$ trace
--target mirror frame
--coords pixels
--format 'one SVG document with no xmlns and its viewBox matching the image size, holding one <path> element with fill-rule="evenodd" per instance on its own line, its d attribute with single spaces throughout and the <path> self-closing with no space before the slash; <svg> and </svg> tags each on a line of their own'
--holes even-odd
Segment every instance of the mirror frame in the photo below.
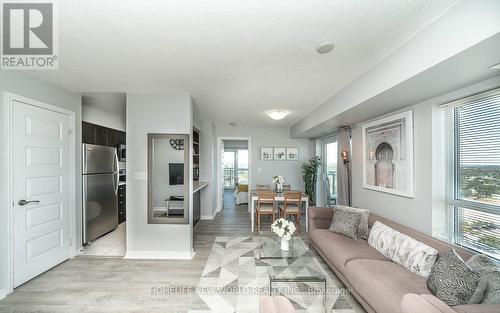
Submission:
<svg viewBox="0 0 500 313">
<path fill-rule="evenodd" d="M 148 162 L 147 166 L 148 180 L 147 191 L 148 195 L 147 214 L 148 218 L 147 219 L 148 224 L 189 224 L 189 220 L 190 210 L 189 206 L 190 202 L 189 185 L 191 177 L 190 176 L 190 134 L 178 133 L 147 133 L 148 149 Z M 153 218 L 153 201 L 154 157 L 154 139 L 169 139 L 173 136 L 183 137 L 184 141 L 184 214 L 183 218 Z"/>
</svg>

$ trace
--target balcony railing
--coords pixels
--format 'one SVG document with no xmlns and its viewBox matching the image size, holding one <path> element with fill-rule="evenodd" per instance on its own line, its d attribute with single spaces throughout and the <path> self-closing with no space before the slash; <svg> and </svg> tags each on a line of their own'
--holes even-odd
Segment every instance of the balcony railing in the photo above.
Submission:
<svg viewBox="0 0 500 313">
<path fill-rule="evenodd" d="M 327 174 L 327 193 L 326 197 L 327 205 L 332 206 L 330 205 L 335 205 L 337 200 L 337 175 L 335 171 L 328 171 Z"/>
</svg>

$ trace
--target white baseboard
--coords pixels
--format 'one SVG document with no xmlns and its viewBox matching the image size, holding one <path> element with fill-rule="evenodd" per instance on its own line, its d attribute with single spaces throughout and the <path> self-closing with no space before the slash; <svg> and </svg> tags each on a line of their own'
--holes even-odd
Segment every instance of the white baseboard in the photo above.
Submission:
<svg viewBox="0 0 500 313">
<path fill-rule="evenodd" d="M 124 259 L 174 259 L 191 260 L 194 256 L 195 253 L 192 251 L 126 251 Z"/>
<path fill-rule="evenodd" d="M 4 299 L 8 294 L 7 289 L 5 288 L 1 288 L 0 291 L 0 300 Z"/>
<path fill-rule="evenodd" d="M 213 220 L 218 212 L 219 211 L 213 211 L 215 212 L 211 215 L 203 215 L 201 216 L 201 220 Z"/>
</svg>

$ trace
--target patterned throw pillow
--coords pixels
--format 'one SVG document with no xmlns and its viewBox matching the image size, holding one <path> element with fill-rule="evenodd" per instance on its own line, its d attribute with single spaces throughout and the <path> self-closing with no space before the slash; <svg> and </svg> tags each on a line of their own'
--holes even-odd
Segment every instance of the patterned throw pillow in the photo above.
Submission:
<svg viewBox="0 0 500 313">
<path fill-rule="evenodd" d="M 469 259 L 466 263 L 472 270 L 480 275 L 480 280 L 477 288 L 469 301 L 469 304 L 500 304 L 500 263 L 483 254 L 476 254 Z"/>
<path fill-rule="evenodd" d="M 368 239 L 369 234 L 369 230 L 368 221 L 370 213 L 370 210 L 366 209 L 356 208 L 347 206 L 339 205 L 335 205 L 336 209 L 343 209 L 349 212 L 353 212 L 362 214 L 360 220 L 358 224 L 358 237 L 364 239 Z"/>
<path fill-rule="evenodd" d="M 368 240 L 368 244 L 383 255 L 396 263 L 401 265 L 412 272 L 420 276 L 426 277 L 430 274 L 431 269 L 437 258 L 438 252 L 437 250 L 425 244 L 418 241 L 411 237 L 401 233 L 390 227 L 376 220 L 371 230 Z"/>
<path fill-rule="evenodd" d="M 484 297 L 481 302 L 481 304 L 500 304 L 500 277 L 499 277 L 495 279 L 488 280 L 488 284 Z"/>
<path fill-rule="evenodd" d="M 477 272 L 481 272 L 485 271 L 487 272 L 496 271 L 500 270 L 500 262 L 496 261 L 489 257 L 483 254 L 476 254 L 470 258 L 466 263 L 473 271 Z"/>
<path fill-rule="evenodd" d="M 482 275 L 477 288 L 469 301 L 469 304 L 500 304 L 500 271 L 494 271 L 492 272 L 487 272 L 483 277 Z"/>
<path fill-rule="evenodd" d="M 427 285 L 430 291 L 438 298 L 447 304 L 451 306 L 467 304 L 471 298 L 477 287 L 479 282 L 479 274 L 471 270 L 458 254 L 453 249 L 439 256 L 430 273 L 427 279 Z"/>
<path fill-rule="evenodd" d="M 359 221 L 361 217 L 361 214 L 356 212 L 349 212 L 343 209 L 339 208 L 334 211 L 332 222 L 328 230 L 335 233 L 339 233 L 352 238 L 356 240 L 358 239 L 358 227 Z"/>
</svg>

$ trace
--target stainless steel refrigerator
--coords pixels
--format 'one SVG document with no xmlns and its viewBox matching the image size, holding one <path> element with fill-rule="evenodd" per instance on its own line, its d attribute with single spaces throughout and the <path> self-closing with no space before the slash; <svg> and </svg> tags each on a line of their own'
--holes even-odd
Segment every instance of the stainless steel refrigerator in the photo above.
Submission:
<svg viewBox="0 0 500 313">
<path fill-rule="evenodd" d="M 116 148 L 87 144 L 83 144 L 83 243 L 85 244 L 96 239 L 105 234 L 115 229 L 118 225 L 118 196 L 119 172 L 118 157 Z"/>
</svg>

